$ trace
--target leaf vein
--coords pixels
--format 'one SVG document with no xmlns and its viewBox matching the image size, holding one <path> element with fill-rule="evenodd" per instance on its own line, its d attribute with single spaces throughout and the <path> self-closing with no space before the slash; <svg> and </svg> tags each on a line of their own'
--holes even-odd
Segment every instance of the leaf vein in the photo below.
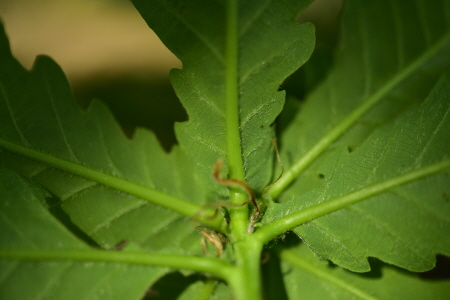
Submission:
<svg viewBox="0 0 450 300">
<path fill-rule="evenodd" d="M 66 266 L 59 268 L 57 274 L 56 272 L 52 273 L 52 277 L 51 275 L 49 279 L 45 281 L 45 286 L 44 284 L 38 295 L 34 295 L 36 300 L 43 299 L 49 299 L 53 293 L 51 292 L 53 289 L 58 287 L 58 282 L 63 275 L 63 274 L 67 272 L 67 271 L 73 263 L 72 263 L 68 261 L 63 263 L 67 265 Z"/>
<path fill-rule="evenodd" d="M 366 18 L 362 15 L 362 10 L 358 10 L 360 11 L 356 14 L 358 18 L 360 24 L 359 28 L 359 32 L 361 37 L 361 43 L 363 59 L 363 66 L 364 74 L 363 78 L 365 95 L 369 94 L 370 89 L 372 84 L 372 71 L 370 59 L 370 54 L 372 49 L 370 46 L 368 33 L 369 31 L 365 22 Z"/>
<path fill-rule="evenodd" d="M 414 3 L 418 17 L 420 26 L 427 45 L 430 45 L 432 42 L 431 35 L 427 27 L 427 19 L 425 15 L 424 14 L 425 9 L 422 4 L 424 2 L 415 0 Z"/>
<path fill-rule="evenodd" d="M 12 261 L 7 265 L 9 265 L 7 269 L 5 265 L 2 265 L 2 270 L 0 278 L 0 286 L 4 286 L 5 282 L 9 277 L 13 276 L 13 273 L 20 267 L 19 264 L 20 264 L 19 261 Z"/>
<path fill-rule="evenodd" d="M 405 239 L 393 232 L 391 228 L 387 226 L 384 222 L 376 218 L 371 214 L 362 209 L 356 205 L 351 205 L 351 206 L 346 207 L 355 212 L 363 218 L 369 223 L 371 223 L 377 228 L 383 231 L 385 235 L 389 236 L 400 244 L 406 249 L 409 249 L 410 253 L 417 257 L 417 259 L 423 260 L 423 258 L 418 252 L 415 247 L 411 247 L 406 241 Z M 407 239 L 411 239 L 408 236 Z"/>
<path fill-rule="evenodd" d="M 182 27 L 188 28 L 199 41 L 206 46 L 206 48 L 210 50 L 210 51 L 217 60 L 223 64 L 224 64 L 224 59 L 223 57 L 218 50 L 214 48 L 212 44 L 209 43 L 208 38 L 205 37 L 187 22 L 183 19 L 177 14 L 171 10 L 166 6 L 166 11 L 168 12 L 176 18 L 179 22 L 183 24 Z"/>
<path fill-rule="evenodd" d="M 9 114 L 13 123 L 14 127 L 16 131 L 19 135 L 22 142 L 25 146 L 29 146 L 29 142 L 28 141 L 22 133 L 17 123 L 11 106 L 9 102 L 8 98 L 6 94 L 5 89 L 2 82 L 0 80 L 0 89 L 2 92 L 3 99 L 5 100 L 5 103 Z"/>
<path fill-rule="evenodd" d="M 262 14 L 271 3 L 272 1 L 270 0 L 268 1 L 267 1 L 257 10 L 255 12 L 251 18 L 248 18 L 248 20 L 246 24 L 242 25 L 240 35 L 239 33 L 239 38 L 242 38 L 246 33 L 252 26 L 256 21 L 256 20 L 260 18 Z M 261 3 L 260 0 L 259 3 Z"/>
<path fill-rule="evenodd" d="M 342 248 L 347 250 L 347 252 L 355 261 L 359 259 L 358 258 L 352 254 L 352 250 L 351 252 L 348 247 L 338 239 L 336 235 L 329 233 L 329 228 L 320 223 L 319 220 L 317 220 L 309 223 L 311 227 L 316 227 L 323 235 L 327 237 L 334 242 L 342 247 Z M 319 255 L 315 252 L 319 257 L 321 255 Z M 312 247 L 311 250 L 313 250 L 314 251 Z"/>
<path fill-rule="evenodd" d="M 297 44 L 299 42 L 305 44 L 305 41 L 303 40 L 303 36 L 299 35 L 296 39 L 292 39 L 291 43 L 281 46 L 283 47 L 278 47 L 277 50 L 282 50 L 278 52 L 277 51 L 273 52 L 271 56 L 267 57 L 265 61 L 264 62 L 259 64 L 255 64 L 252 68 L 249 68 L 247 72 L 242 74 L 240 78 L 240 82 L 239 83 L 241 86 L 246 84 L 250 79 L 258 74 L 260 70 L 264 68 L 273 63 L 275 59 L 285 57 L 287 51 L 289 51 L 293 45 Z"/>
<path fill-rule="evenodd" d="M 244 129 L 253 117 L 258 116 L 258 113 L 262 110 L 268 106 L 269 106 L 274 103 L 276 103 L 276 99 L 274 98 L 273 98 L 268 102 L 262 103 L 261 105 L 249 112 L 245 118 L 241 121 L 241 129 L 244 130 L 246 129 Z"/>
<path fill-rule="evenodd" d="M 62 202 L 73 199 L 79 194 L 95 188 L 95 187 L 102 186 L 98 183 L 93 181 L 90 181 L 91 184 L 87 186 L 81 186 L 79 187 L 77 186 L 78 189 L 71 191 L 73 193 L 68 193 L 68 195 L 60 195 L 60 198 Z"/>
<path fill-rule="evenodd" d="M 391 190 L 390 192 L 395 195 L 411 203 L 415 206 L 421 211 L 427 211 L 425 212 L 433 217 L 429 219 L 434 219 L 434 220 L 438 219 L 442 222 L 445 223 L 449 223 L 449 221 L 443 217 L 444 216 L 438 214 L 434 211 L 430 209 L 428 205 L 423 205 L 423 202 L 419 201 L 415 201 L 417 200 L 415 198 L 400 192 L 399 190 Z"/>
<path fill-rule="evenodd" d="M 4 221 L 16 234 L 22 238 L 22 240 L 29 242 L 32 247 L 37 248 L 38 248 L 34 241 L 29 238 L 26 233 L 16 226 L 15 227 L 15 222 L 14 222 L 2 211 L 0 211 L 0 215 L 1 217 Z"/>
<path fill-rule="evenodd" d="M 404 50 L 402 46 L 403 45 L 405 44 L 402 32 L 404 32 L 402 29 L 402 22 L 400 22 L 400 19 L 394 16 L 399 15 L 400 11 L 400 9 L 395 1 L 389 1 L 388 3 L 390 6 L 390 11 L 392 11 L 392 19 L 394 23 L 394 28 L 393 28 L 395 39 L 396 45 L 395 45 L 397 60 L 397 69 L 399 69 L 405 64 Z"/>
<path fill-rule="evenodd" d="M 180 219 L 180 216 L 178 216 L 174 215 L 174 216 L 170 218 L 168 217 L 164 218 L 164 221 L 159 223 L 158 226 L 154 226 L 149 234 L 145 239 L 143 243 L 144 244 L 149 244 L 153 236 L 159 233 L 163 232 L 163 230 L 168 230 L 169 225 L 179 219 Z"/>
<path fill-rule="evenodd" d="M 97 131 L 99 135 L 99 139 L 100 139 L 99 143 L 102 147 L 105 154 L 106 154 L 106 158 L 109 163 L 107 164 L 112 168 L 111 172 L 111 175 L 120 177 L 118 176 L 120 175 L 125 178 L 122 173 L 116 166 L 105 144 L 105 141 L 102 129 L 98 123 L 96 121 L 96 125 Z M 114 169 L 116 172 L 116 173 L 113 171 Z"/>
<path fill-rule="evenodd" d="M 210 143 L 205 139 L 201 137 L 192 135 L 188 133 L 186 133 L 192 140 L 196 141 L 222 156 L 226 157 L 226 151 L 216 146 L 212 143 Z"/>
<path fill-rule="evenodd" d="M 58 129 L 60 132 L 63 139 L 65 145 L 68 151 L 70 156 L 74 161 L 79 163 L 79 159 L 73 150 L 68 140 L 66 135 L 59 115 L 55 106 L 55 100 L 51 91 L 51 85 L 48 80 L 50 80 L 49 79 L 46 73 L 44 77 L 45 89 L 50 102 L 50 105 L 56 121 L 58 125 Z"/>
<path fill-rule="evenodd" d="M 445 125 L 446 118 L 448 115 L 450 110 L 450 106 L 448 106 L 443 117 L 441 119 L 439 123 L 435 128 L 433 132 L 429 136 L 429 138 L 426 143 L 421 149 L 421 151 L 419 155 L 418 154 L 414 164 L 419 164 L 425 154 L 428 150 L 432 142 L 435 138 L 437 134 L 443 126 L 444 123 Z"/>
<path fill-rule="evenodd" d="M 137 203 L 132 206 L 128 207 L 124 210 L 123 211 L 119 211 L 115 214 L 110 216 L 111 217 L 107 219 L 103 222 L 96 225 L 92 230 L 88 232 L 89 235 L 93 235 L 102 229 L 109 226 L 115 221 L 128 214 L 146 205 L 148 205 L 149 204 L 143 201 L 138 201 Z"/>
</svg>

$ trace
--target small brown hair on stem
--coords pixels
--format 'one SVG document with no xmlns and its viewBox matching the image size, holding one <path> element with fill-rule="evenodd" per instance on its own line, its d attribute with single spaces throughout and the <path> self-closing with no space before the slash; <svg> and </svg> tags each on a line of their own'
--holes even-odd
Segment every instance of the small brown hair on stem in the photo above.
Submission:
<svg viewBox="0 0 450 300">
<path fill-rule="evenodd" d="M 237 187 L 243 189 L 247 192 L 250 201 L 242 203 L 242 205 L 249 203 L 255 206 L 255 210 L 251 218 L 247 232 L 253 232 L 254 226 L 257 219 L 260 214 L 260 212 L 253 190 L 248 186 L 246 182 L 236 179 L 225 179 L 221 177 L 220 171 L 223 164 L 222 160 L 218 160 L 214 168 L 213 173 L 214 178 L 219 184 L 230 187 Z"/>
<path fill-rule="evenodd" d="M 222 160 L 218 160 L 214 167 L 213 174 L 214 179 L 220 184 L 225 186 L 232 187 L 237 187 L 242 189 L 246 191 L 250 200 L 249 202 L 244 203 L 242 204 L 250 203 L 254 205 L 257 212 L 259 213 L 259 208 L 257 203 L 255 197 L 253 190 L 247 185 L 247 183 L 241 180 L 235 179 L 225 179 L 221 177 L 220 172 L 221 169 L 223 164 Z"/>
<path fill-rule="evenodd" d="M 246 202 L 242 204 L 232 204 L 228 202 L 224 201 L 217 201 L 215 202 L 211 202 L 204 205 L 198 210 L 192 218 L 194 220 L 198 220 L 206 210 L 210 208 L 214 208 L 214 212 L 212 215 L 204 216 L 203 217 L 208 220 L 212 220 L 216 218 L 218 216 L 220 207 L 221 208 L 235 207 L 239 207 L 242 206 L 250 202 Z M 228 219 L 224 217 L 224 221 L 225 220 L 227 224 L 229 224 L 229 220 Z"/>
</svg>

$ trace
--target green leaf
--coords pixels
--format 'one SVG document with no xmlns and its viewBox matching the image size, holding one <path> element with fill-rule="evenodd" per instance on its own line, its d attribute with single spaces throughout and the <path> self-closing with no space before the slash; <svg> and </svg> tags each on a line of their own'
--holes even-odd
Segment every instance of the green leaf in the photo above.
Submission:
<svg viewBox="0 0 450 300">
<path fill-rule="evenodd" d="M 183 63 L 183 70 L 172 70 L 171 79 L 175 89 L 189 116 L 189 122 L 177 124 L 176 131 L 181 145 L 197 164 L 206 178 L 211 181 L 210 185 L 217 189 L 217 185 L 211 179 L 211 171 L 217 160 L 227 160 L 226 127 L 226 97 L 227 93 L 225 84 L 229 62 L 225 54 L 226 44 L 226 13 L 225 2 L 217 1 L 189 1 L 189 5 L 179 1 L 156 1 L 134 0 L 132 1 L 146 21 L 166 45 Z M 278 88 L 284 79 L 302 65 L 309 58 L 314 46 L 314 30 L 312 24 L 292 25 L 297 13 L 311 1 L 244 1 L 239 4 L 237 48 L 239 52 L 238 72 L 237 76 L 239 97 L 239 123 L 242 152 L 246 180 L 254 190 L 260 191 L 267 185 L 272 174 L 273 152 L 271 141 L 274 136 L 272 124 L 284 105 L 284 92 L 277 92 Z"/>
<path fill-rule="evenodd" d="M 0 299 L 97 299 L 101 298 L 116 299 L 137 299 L 144 295 L 149 285 L 165 272 L 166 268 L 150 268 L 118 261 L 114 262 L 97 262 L 92 260 L 93 254 L 98 254 L 99 258 L 107 261 L 108 253 L 91 248 L 75 237 L 50 214 L 44 205 L 45 198 L 52 196 L 41 187 L 0 166 L 0 228 L 2 236 L 0 240 Z M 69 258 L 63 260 L 54 259 L 45 260 L 45 255 L 56 251 L 61 256 L 65 255 Z M 81 254 L 91 259 L 82 260 Z M 25 255 L 21 254 L 25 249 Z"/>
<path fill-rule="evenodd" d="M 270 194 L 282 201 L 311 190 L 322 183 L 323 172 L 320 168 L 320 160 L 314 165 L 314 160 L 338 147 L 346 147 L 351 151 L 355 150 L 373 130 L 383 123 L 395 118 L 399 113 L 408 107 L 423 101 L 440 76 L 450 65 L 450 25 L 449 17 L 446 13 L 450 4 L 446 1 L 421 1 L 416 2 L 382 1 L 349 2 L 345 8 L 341 41 L 335 60 L 334 67 L 330 70 L 327 78 L 309 95 L 296 118 L 291 122 L 291 126 L 282 133 L 280 152 L 285 169 L 289 169 L 271 190 Z M 287 192 L 284 188 L 296 179 Z"/>
<path fill-rule="evenodd" d="M 332 265 L 326 261 L 320 261 L 303 243 L 293 248 L 282 250 L 281 255 L 282 262 L 281 269 L 285 275 L 284 279 L 289 299 L 358 299 L 371 300 L 382 299 L 386 300 L 403 299 L 421 300 L 432 299 L 446 299 L 449 295 L 450 285 L 448 281 L 440 281 L 426 280 L 418 274 L 412 274 L 388 265 L 371 263 L 374 267 L 372 272 L 363 274 L 356 274 Z"/>
<path fill-rule="evenodd" d="M 0 63 L 2 70 L 0 76 L 0 161 L 45 187 L 58 198 L 63 209 L 73 223 L 97 242 L 100 246 L 108 249 L 124 240 L 137 243 L 149 250 L 156 250 L 170 245 L 178 248 L 180 252 L 200 253 L 199 235 L 191 224 L 193 218 L 208 210 L 201 208 L 208 200 L 205 193 L 200 187 L 193 165 L 178 147 L 168 154 L 164 152 L 153 134 L 141 129 L 136 131 L 132 140 L 127 139 L 112 116 L 101 103 L 95 101 L 86 114 L 77 107 L 69 86 L 60 68 L 47 57 L 39 57 L 31 72 L 24 70 L 11 55 L 6 38 L 3 33 L 0 37 L 1 52 Z M 205 223 L 220 225 L 212 219 L 205 219 Z"/>
<path fill-rule="evenodd" d="M 200 280 L 175 296 L 206 298 L 250 300 L 274 297 L 349 298 L 411 298 L 444 297 L 449 282 L 427 282 L 411 273 L 384 266 L 379 280 L 324 266 L 306 247 L 279 250 L 282 268 L 273 259 L 268 267 L 261 267 L 261 251 L 275 238 L 292 229 L 317 256 L 354 271 L 366 271 L 377 266 L 369 262 L 370 256 L 415 272 L 433 268 L 436 254 L 450 255 L 448 198 L 450 110 L 450 88 L 449 59 L 450 39 L 449 0 L 404 2 L 381 1 L 347 2 L 341 45 L 324 80 L 315 73 L 321 70 L 312 64 L 312 82 L 301 85 L 313 89 L 301 104 L 290 103 L 279 127 L 280 153 L 287 171 L 269 190 L 264 189 L 277 172 L 271 141 L 275 134 L 273 123 L 284 105 L 284 92 L 279 92 L 281 82 L 308 59 L 314 45 L 312 24 L 295 24 L 296 13 L 312 1 L 279 0 L 161 1 L 132 0 L 147 22 L 183 63 L 183 68 L 170 73 L 174 86 L 189 115 L 189 121 L 175 126 L 179 143 L 169 154 L 163 151 L 153 134 L 139 128 L 131 140 L 125 137 L 115 120 L 100 102 L 95 102 L 86 113 L 78 108 L 62 71 L 48 57 L 39 57 L 31 71 L 24 70 L 11 54 L 6 37 L 0 33 L 0 230 L 0 298 L 120 298 L 141 298 L 147 287 L 171 268 L 198 272 Z M 218 159 L 226 163 L 221 175 L 241 188 L 246 183 L 269 205 L 254 225 L 247 204 L 247 195 L 240 189 L 214 179 L 211 172 Z M 202 252 L 194 218 L 207 225 L 202 233 L 218 248 L 219 231 L 229 236 L 223 256 L 213 258 L 212 244 L 206 257 Z M 111 249 L 124 239 L 128 246 L 120 251 Z M 230 198 L 231 205 L 213 202 Z M 166 275 L 157 283 L 171 284 Z M 410 290 L 393 288 L 414 285 Z M 220 204 L 220 213 L 211 217 Z M 124 294 L 129 288 L 134 294 Z"/>
<path fill-rule="evenodd" d="M 198 281 L 189 287 L 178 299 L 181 300 L 192 300 L 225 299 L 229 299 L 231 296 L 228 289 L 226 287 L 222 282 L 218 282 L 210 279 L 211 280 Z"/>
<path fill-rule="evenodd" d="M 269 192 L 273 197 L 283 191 L 280 201 L 287 203 L 270 207 L 265 223 L 286 215 L 271 227 L 281 226 L 279 232 L 303 224 L 294 230 L 318 255 L 348 269 L 360 272 L 370 270 L 367 257 L 372 256 L 412 271 L 424 271 L 433 268 L 436 253 L 449 253 L 450 243 L 444 232 L 449 229 L 449 219 L 442 212 L 450 209 L 444 200 L 448 192 L 448 143 L 449 119 L 448 76 L 443 78 L 427 98 L 431 85 L 449 66 L 450 31 L 448 17 L 445 13 L 449 1 L 405 3 L 401 8 L 397 2 L 390 3 L 387 8 L 381 2 L 369 1 L 363 5 L 356 2 L 349 3 L 344 20 L 343 51 L 326 81 L 312 93 L 295 120 L 283 137 L 282 155 L 291 167 Z M 347 206 L 347 208 L 324 217 L 319 217 Z M 382 14 L 390 14 L 399 18 L 383 18 Z M 287 184 L 295 178 L 295 182 L 285 190 Z M 371 199 L 356 205 L 351 204 L 365 199 Z M 289 212 L 297 215 L 289 220 Z M 389 52 L 397 55 L 380 55 Z M 271 231 L 267 228 L 261 235 Z M 423 105 L 417 106 L 425 98 Z"/>
<path fill-rule="evenodd" d="M 446 199 L 450 192 L 448 177 L 450 173 L 450 158 L 447 142 L 450 138 L 450 74 L 443 77 L 427 99 L 418 107 L 412 107 L 394 120 L 378 128 L 353 152 L 349 153 L 344 149 L 335 152 L 332 158 L 323 162 L 322 167 L 329 175 L 318 189 L 295 197 L 290 201 L 280 204 L 275 204 L 270 207 L 267 214 L 268 220 L 279 218 L 294 211 L 300 211 L 295 215 L 302 226 L 293 229 L 318 255 L 352 271 L 366 271 L 370 269 L 367 257 L 374 257 L 412 271 L 425 271 L 434 267 L 436 254 L 440 253 L 450 255 L 450 239 L 448 235 L 450 228 L 450 206 Z M 326 216 L 322 215 L 335 211 L 337 212 Z"/>
</svg>

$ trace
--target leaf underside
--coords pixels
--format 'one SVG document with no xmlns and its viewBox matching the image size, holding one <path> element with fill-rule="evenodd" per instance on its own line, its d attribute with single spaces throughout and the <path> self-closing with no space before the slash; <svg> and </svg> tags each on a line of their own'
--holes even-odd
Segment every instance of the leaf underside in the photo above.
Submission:
<svg viewBox="0 0 450 300">
<path fill-rule="evenodd" d="M 151 283 L 168 270 L 164 268 L 149 268 L 144 266 L 115 263 L 79 261 L 74 256 L 72 260 L 53 261 L 19 260 L 0 260 L 0 274 L 1 282 L 0 299 L 72 299 L 75 294 L 78 299 L 139 299 L 145 292 Z M 19 176 L 10 170 L 0 166 L 0 224 L 2 237 L 0 241 L 0 252 L 11 250 L 16 251 L 33 249 L 37 255 L 48 250 L 57 250 L 61 252 L 76 250 L 90 251 L 88 246 L 74 236 L 56 219 L 50 214 L 45 205 L 45 198 L 52 196 L 41 187 Z"/>
<path fill-rule="evenodd" d="M 225 113 L 226 93 L 224 84 L 226 75 L 225 46 L 225 2 L 207 1 L 190 1 L 189 5 L 179 1 L 156 1 L 132 0 L 134 4 L 149 25 L 166 45 L 183 63 L 183 70 L 171 70 L 171 80 L 176 92 L 188 113 L 189 121 L 176 126 L 177 137 L 181 146 L 193 159 L 211 187 L 216 191 L 220 188 L 211 178 L 211 170 L 219 159 L 226 160 Z M 239 7 L 238 33 L 239 43 L 239 63 L 238 78 L 240 102 L 239 112 L 243 159 L 247 182 L 255 191 L 261 191 L 269 182 L 272 175 L 273 155 L 271 140 L 274 136 L 272 124 L 284 105 L 284 92 L 277 92 L 283 80 L 297 69 L 309 58 L 314 46 L 314 27 L 310 24 L 294 25 L 297 13 L 311 1 L 260 1 L 243 1 Z"/>
<path fill-rule="evenodd" d="M 447 142 L 450 138 L 450 77 L 445 75 L 423 104 L 418 107 L 412 107 L 397 118 L 376 129 L 357 150 L 350 153 L 344 148 L 336 151 L 321 167 L 329 174 L 322 186 L 312 191 L 295 197 L 290 201 L 275 205 L 269 209 L 267 216 L 269 220 L 281 215 L 317 204 L 326 202 L 355 190 L 363 190 L 373 183 L 384 182 L 377 195 L 326 216 L 314 220 L 296 228 L 294 230 L 320 257 L 328 259 L 339 265 L 354 271 L 368 271 L 370 267 L 366 257 L 376 257 L 386 262 L 414 271 L 425 271 L 434 267 L 436 253 L 450 255 L 450 241 L 448 234 L 450 227 L 450 206 L 447 198 L 450 193 L 449 177 L 450 158 Z M 441 165 L 443 166 L 436 175 L 416 179 L 410 183 L 395 187 L 388 187 L 398 176 L 425 169 L 428 165 Z"/>
<path fill-rule="evenodd" d="M 287 170 L 292 166 L 367 99 L 372 99 L 400 75 L 406 79 L 383 92 L 372 108 L 360 116 L 311 163 L 270 205 L 262 221 L 263 226 L 291 213 L 336 199 L 381 183 L 375 196 L 292 229 L 306 243 L 281 253 L 281 270 L 287 295 L 294 300 L 298 297 L 352 299 L 425 299 L 430 295 L 436 298 L 446 294 L 448 282 L 424 282 L 418 277 L 391 267 L 382 267 L 382 277 L 373 279 L 325 265 L 319 258 L 353 271 L 362 272 L 370 270 L 369 257 L 375 257 L 385 262 L 413 271 L 429 270 L 434 266 L 436 253 L 450 255 L 450 206 L 449 201 L 450 75 L 443 75 L 450 67 L 450 1 L 409 1 L 404 3 L 370 0 L 363 3 L 351 0 L 346 3 L 341 44 L 327 78 L 312 91 L 279 138 L 282 161 Z M 7 39 L 2 30 L 0 37 L 0 224 L 1 231 L 0 251 L 20 250 L 35 251 L 38 255 L 54 249 L 91 251 L 110 250 L 124 239 L 142 251 L 157 251 L 201 256 L 200 236 L 190 218 L 126 193 L 120 186 L 102 184 L 85 176 L 90 170 L 137 185 L 150 192 L 158 191 L 170 198 L 185 200 L 200 207 L 227 198 L 227 190 L 212 179 L 211 172 L 218 159 L 226 160 L 225 121 L 225 1 L 157 1 L 131 0 L 146 21 L 173 53 L 183 61 L 183 69 L 170 72 L 173 85 L 189 116 L 189 121 L 175 126 L 180 145 L 165 153 L 154 135 L 142 129 L 136 131 L 132 140 L 127 139 L 112 116 L 101 103 L 95 101 L 86 113 L 77 106 L 63 73 L 51 59 L 39 56 L 32 70 L 26 71 L 11 55 Z M 278 92 L 280 83 L 309 58 L 314 46 L 314 27 L 310 24 L 293 24 L 297 15 L 310 1 L 255 1 L 242 1 L 239 8 L 239 84 L 242 155 L 247 183 L 258 193 L 267 186 L 279 167 L 275 165 L 271 140 L 274 136 L 273 122 L 284 106 L 284 92 Z M 2 259 L 0 263 L 0 299 L 98 299 L 141 299 L 148 286 L 169 270 L 114 262 L 41 261 Z M 405 175 L 424 170 L 429 166 L 438 166 L 432 175 L 418 176 L 406 184 L 394 187 L 388 184 Z M 199 281 L 181 297 L 185 298 L 211 288 Z M 77 176 L 64 169 L 65 162 L 81 166 Z M 224 284 L 215 287 L 218 298 L 229 298 Z M 39 162 L 28 158 L 44 153 Z M 49 157 L 57 159 L 59 166 L 45 160 Z M 233 247 L 227 247 L 226 258 Z"/>
<path fill-rule="evenodd" d="M 94 102 L 87 113 L 81 111 L 76 104 L 65 77 L 57 65 L 47 57 L 39 57 L 31 72 L 24 70 L 12 57 L 7 46 L 6 38 L 3 34 L 1 64 L 4 72 L 1 72 L 0 93 L 2 100 L 0 104 L 0 138 L 3 144 L 23 146 L 28 153 L 41 153 L 62 160 L 61 166 L 67 161 L 88 169 L 97 171 L 106 176 L 114 176 L 150 189 L 156 189 L 170 195 L 183 198 L 200 205 L 206 203 L 206 196 L 199 187 L 192 164 L 177 147 L 169 154 L 164 152 L 154 135 L 144 130 L 138 129 L 135 133 L 132 141 L 128 140 L 110 113 L 100 102 Z M 174 244 L 179 244 L 180 250 L 193 248 L 200 252 L 199 244 L 190 220 L 173 212 L 87 179 L 50 167 L 44 160 L 41 164 L 24 158 L 11 151 L 0 151 L 0 158 L 3 164 L 15 169 L 21 174 L 44 186 L 57 198 L 65 213 L 70 216 L 72 222 L 102 247 L 109 249 L 124 239 L 138 243 L 148 250 L 156 250 Z"/>
<path fill-rule="evenodd" d="M 372 300 L 381 299 L 385 300 L 406 299 L 446 299 L 449 295 L 450 282 L 446 281 L 423 280 L 419 274 L 409 273 L 395 267 L 372 262 L 373 272 L 363 274 L 353 273 L 333 265 L 326 261 L 320 261 L 308 248 L 304 243 L 281 253 L 281 272 L 285 273 L 284 280 L 288 299 L 363 299 Z"/>
<path fill-rule="evenodd" d="M 340 51 L 327 78 L 306 100 L 299 113 L 283 134 L 281 152 L 283 163 L 289 167 L 295 159 L 302 156 L 332 128 L 350 116 L 349 113 L 361 103 L 378 95 L 382 89 L 403 72 L 409 72 L 403 81 L 380 96 L 373 108 L 354 121 L 354 125 L 342 133 L 319 158 L 314 161 L 280 197 L 279 202 L 268 209 L 266 222 L 313 205 L 332 200 L 356 190 L 363 191 L 373 184 L 381 182 L 389 183 L 402 175 L 421 170 L 430 165 L 441 165 L 436 174 L 422 179 L 418 178 L 406 185 L 379 191 L 379 195 L 303 225 L 293 230 L 320 256 L 353 271 L 363 272 L 371 269 L 366 258 L 372 256 L 412 271 L 426 271 L 434 266 L 436 253 L 450 254 L 450 242 L 448 234 L 450 228 L 448 171 L 450 130 L 449 117 L 449 76 L 445 77 L 430 91 L 439 78 L 449 67 L 450 32 L 449 1 L 418 1 L 405 3 L 391 2 L 367 1 L 363 3 L 349 2 L 346 6 Z M 421 64 L 409 67 L 422 59 Z"/>
</svg>

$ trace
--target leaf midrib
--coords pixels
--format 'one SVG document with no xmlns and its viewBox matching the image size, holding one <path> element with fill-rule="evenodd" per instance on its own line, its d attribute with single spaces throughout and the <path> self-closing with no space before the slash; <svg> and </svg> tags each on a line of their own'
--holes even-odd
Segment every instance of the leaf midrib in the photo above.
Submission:
<svg viewBox="0 0 450 300">
<path fill-rule="evenodd" d="M 45 261 L 49 262 L 54 261 L 87 262 L 115 263 L 131 265 L 156 266 L 190 270 L 207 273 L 217 276 L 224 279 L 230 277 L 234 267 L 227 262 L 216 258 L 208 257 L 200 257 L 183 255 L 154 253 L 131 251 L 119 251 L 88 249 L 31 249 L 0 249 L 0 258 L 7 260 L 32 261 Z"/>
<path fill-rule="evenodd" d="M 390 190 L 398 186 L 429 176 L 439 173 L 450 168 L 450 158 L 440 162 L 410 171 L 400 175 L 373 184 L 340 196 L 312 206 L 277 219 L 255 232 L 254 237 L 265 243 L 291 229 L 310 221 L 364 200 Z"/>
<path fill-rule="evenodd" d="M 143 186 L 125 179 L 114 176 L 67 160 L 50 155 L 28 147 L 22 146 L 0 138 L 0 147 L 8 151 L 43 163 L 47 165 L 85 178 L 145 200 L 149 202 L 172 210 L 183 215 L 200 219 L 204 223 L 217 228 L 221 227 L 222 221 L 219 217 L 213 219 L 199 216 L 199 212 L 204 212 L 205 215 L 214 215 L 214 211 L 209 209 L 205 209 L 195 204 L 151 188 Z"/>
</svg>

